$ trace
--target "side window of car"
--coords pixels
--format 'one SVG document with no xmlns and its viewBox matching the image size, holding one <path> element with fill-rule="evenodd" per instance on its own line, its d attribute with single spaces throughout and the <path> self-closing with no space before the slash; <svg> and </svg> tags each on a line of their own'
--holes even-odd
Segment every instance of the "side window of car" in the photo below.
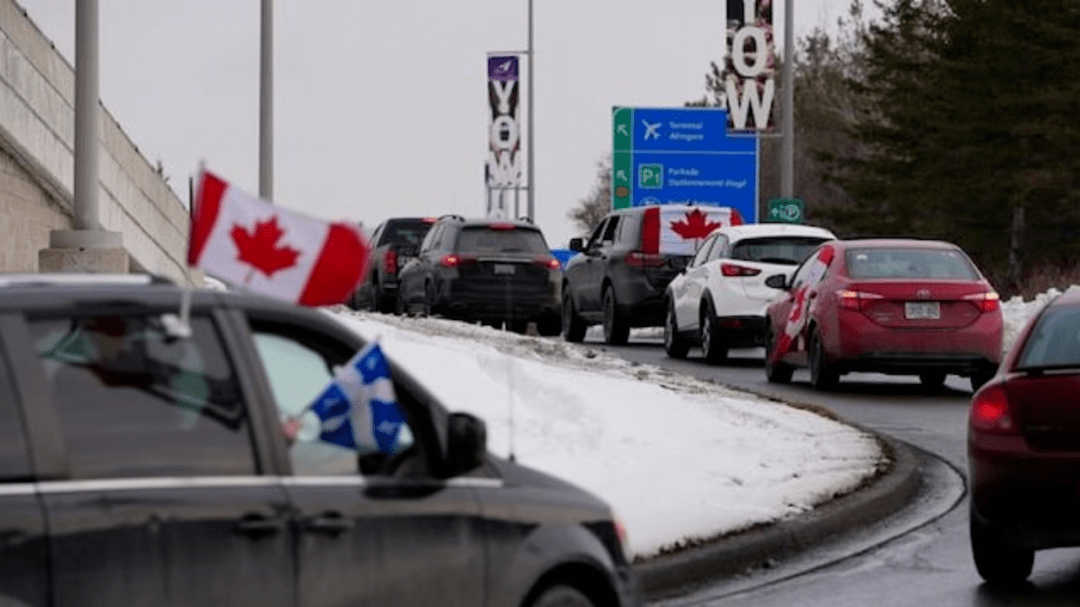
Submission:
<svg viewBox="0 0 1080 607">
<path fill-rule="evenodd" d="M 32 318 L 29 323 L 37 355 L 42 365 L 50 394 L 70 456 L 72 476 L 82 478 L 212 475 L 256 475 L 257 466 L 247 412 L 233 367 L 227 357 L 213 319 L 197 314 L 190 319 L 193 336 L 179 339 L 165 330 L 159 316 L 124 313 Z"/>
<path fill-rule="evenodd" d="M 373 243 L 373 246 L 378 246 L 382 244 L 381 240 L 382 240 L 385 229 L 386 223 L 385 222 L 377 226 L 374 232 L 371 237 L 371 243 Z"/>
<path fill-rule="evenodd" d="M 609 222 L 610 218 L 605 218 L 598 224 L 589 238 L 586 249 L 594 249 L 600 246 L 601 241 L 607 225 Z"/>
<path fill-rule="evenodd" d="M 367 445 L 360 435 L 366 429 L 357 427 L 361 421 L 372 418 L 367 409 L 353 411 L 351 418 L 342 415 L 335 419 L 323 420 L 311 410 L 312 405 L 327 390 L 338 371 L 352 358 L 337 347 L 329 349 L 310 333 L 296 328 L 254 323 L 253 328 L 256 347 L 270 383 L 282 422 L 292 418 L 299 422 L 300 428 L 294 439 L 290 439 L 289 452 L 294 474 L 306 476 L 349 475 L 360 472 L 360 458 L 376 448 Z M 359 449 L 350 448 L 336 442 L 335 430 L 344 423 L 352 423 Z M 406 450 L 415 440 L 408 424 L 404 422 L 397 432 L 396 450 Z M 351 403 L 359 406 L 368 407 L 369 403 Z"/>
<path fill-rule="evenodd" d="M 618 233 L 620 226 L 623 222 L 622 217 L 618 215 L 615 215 L 610 218 L 605 227 L 604 232 L 601 238 L 602 242 L 607 243 L 615 242 L 618 236 Z"/>
<path fill-rule="evenodd" d="M 700 245 L 690 265 L 696 267 L 704 264 L 708 258 L 710 250 L 713 246 L 717 239 L 717 235 L 711 235 Z"/>
<path fill-rule="evenodd" d="M 716 241 L 708 255 L 708 260 L 710 261 L 722 258 L 728 257 L 729 244 L 729 239 L 723 235 L 717 235 Z"/>
<path fill-rule="evenodd" d="M 0 353 L 0 482 L 26 479 L 30 477 L 32 472 L 28 456 L 27 445 L 22 419 L 16 401 L 9 369 L 2 353 Z"/>
<path fill-rule="evenodd" d="M 438 239 L 444 225 L 440 223 L 433 226 L 431 230 L 426 235 L 421 245 L 421 254 L 425 253 L 430 250 L 433 249 Z"/>
</svg>

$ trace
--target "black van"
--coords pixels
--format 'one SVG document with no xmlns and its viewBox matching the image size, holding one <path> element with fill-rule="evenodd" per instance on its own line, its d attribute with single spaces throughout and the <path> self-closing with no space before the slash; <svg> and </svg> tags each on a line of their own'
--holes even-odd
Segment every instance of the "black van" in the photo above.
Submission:
<svg viewBox="0 0 1080 607">
<path fill-rule="evenodd" d="M 47 274 L 0 277 L 0 561 L 0 605 L 105 605 L 294 605 L 633 606 L 641 600 L 609 505 L 577 487 L 486 452 L 485 424 L 469 414 L 448 412 L 418 379 L 390 361 L 392 384 L 403 423 L 399 450 L 365 455 L 305 436 L 290 442 L 281 424 L 321 393 L 334 372 L 366 344 L 331 315 L 250 295 L 205 291 L 193 292 L 189 323 L 180 321 L 181 288 L 149 277 Z"/>
</svg>

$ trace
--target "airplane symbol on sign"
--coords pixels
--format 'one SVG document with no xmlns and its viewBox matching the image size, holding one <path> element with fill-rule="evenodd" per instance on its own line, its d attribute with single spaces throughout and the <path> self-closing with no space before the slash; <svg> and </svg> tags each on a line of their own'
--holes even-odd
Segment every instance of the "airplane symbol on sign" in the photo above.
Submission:
<svg viewBox="0 0 1080 607">
<path fill-rule="evenodd" d="M 625 136 L 629 136 L 629 135 L 626 124 L 618 124 L 615 130 Z"/>
<path fill-rule="evenodd" d="M 659 140 L 660 136 L 658 130 L 662 123 L 663 122 L 658 122 L 654 124 L 651 124 L 644 120 L 642 122 L 646 129 L 643 139 L 648 141 L 651 137 Z"/>
<path fill-rule="evenodd" d="M 497 67 L 497 70 L 500 71 L 504 72 L 509 70 L 513 62 L 512 60 L 508 60 Z"/>
</svg>

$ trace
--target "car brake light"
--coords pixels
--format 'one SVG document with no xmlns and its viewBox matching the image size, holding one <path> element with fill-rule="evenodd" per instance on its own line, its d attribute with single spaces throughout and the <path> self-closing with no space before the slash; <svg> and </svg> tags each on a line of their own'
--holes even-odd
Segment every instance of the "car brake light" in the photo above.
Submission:
<svg viewBox="0 0 1080 607">
<path fill-rule="evenodd" d="M 965 296 L 964 299 L 968 301 L 972 301 L 979 309 L 983 313 L 993 312 L 1000 309 L 1000 297 L 998 293 L 991 291 L 990 292 L 980 293 Z"/>
<path fill-rule="evenodd" d="M 506 223 L 498 222 L 489 224 L 488 229 L 496 231 L 507 231 L 516 229 L 516 225 L 512 223 Z"/>
<path fill-rule="evenodd" d="M 474 263 L 478 260 L 473 256 L 469 256 L 453 254 L 444 255 L 440 260 L 440 265 L 449 268 L 455 268 L 459 266 L 471 263 Z"/>
<path fill-rule="evenodd" d="M 384 265 L 384 272 L 388 274 L 396 274 L 398 270 L 398 260 L 396 252 L 392 249 L 386 251 L 383 259 Z"/>
<path fill-rule="evenodd" d="M 866 309 L 872 301 L 884 299 L 882 295 L 870 293 L 846 290 L 839 290 L 836 293 L 841 308 L 859 311 Z"/>
<path fill-rule="evenodd" d="M 760 269 L 747 267 L 729 263 L 723 263 L 721 266 L 721 272 L 724 277 L 738 277 L 755 276 L 761 273 Z"/>
<path fill-rule="evenodd" d="M 551 270 L 560 269 L 562 264 L 555 257 L 549 256 L 540 256 L 533 260 L 534 264 Z"/>
<path fill-rule="evenodd" d="M 1005 391 L 1000 385 L 994 385 L 986 388 L 976 394 L 970 412 L 970 424 L 972 428 L 979 431 L 1000 434 L 1012 434 L 1016 432 L 1016 428 Z"/>
<path fill-rule="evenodd" d="M 647 253 L 640 251 L 632 251 L 626 255 L 625 260 L 626 265 L 630 267 L 658 267 L 663 265 L 666 261 L 664 255 L 657 253 Z"/>
</svg>

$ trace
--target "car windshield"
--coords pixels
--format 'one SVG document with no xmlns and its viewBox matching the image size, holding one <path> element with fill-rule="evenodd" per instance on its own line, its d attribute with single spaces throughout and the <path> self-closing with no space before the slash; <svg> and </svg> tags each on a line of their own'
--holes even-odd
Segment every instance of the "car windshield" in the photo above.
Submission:
<svg viewBox="0 0 1080 607">
<path fill-rule="evenodd" d="M 978 275 L 971 264 L 961 252 L 951 249 L 929 248 L 901 248 L 862 248 L 847 250 L 846 257 L 848 274 L 855 279 L 939 279 L 978 280 Z"/>
<path fill-rule="evenodd" d="M 794 265 L 802 263 L 818 244 L 829 239 L 817 237 L 801 237 L 785 236 L 783 237 L 766 237 L 745 239 L 734 244 L 731 253 L 731 258 L 737 260 Z"/>
<path fill-rule="evenodd" d="M 1042 316 L 1038 319 L 1017 360 L 1017 369 L 1029 369 L 1080 366 L 1080 307 L 1049 307 Z"/>
<path fill-rule="evenodd" d="M 411 222 L 398 222 L 388 225 L 382 240 L 384 244 L 390 244 L 402 253 L 415 255 L 432 224 L 421 220 Z"/>
<path fill-rule="evenodd" d="M 482 226 L 464 228 L 458 237 L 457 250 L 469 252 L 488 253 L 494 252 L 503 253 L 549 253 L 549 249 L 541 233 L 532 229 L 513 228 L 505 229 Z"/>
</svg>

